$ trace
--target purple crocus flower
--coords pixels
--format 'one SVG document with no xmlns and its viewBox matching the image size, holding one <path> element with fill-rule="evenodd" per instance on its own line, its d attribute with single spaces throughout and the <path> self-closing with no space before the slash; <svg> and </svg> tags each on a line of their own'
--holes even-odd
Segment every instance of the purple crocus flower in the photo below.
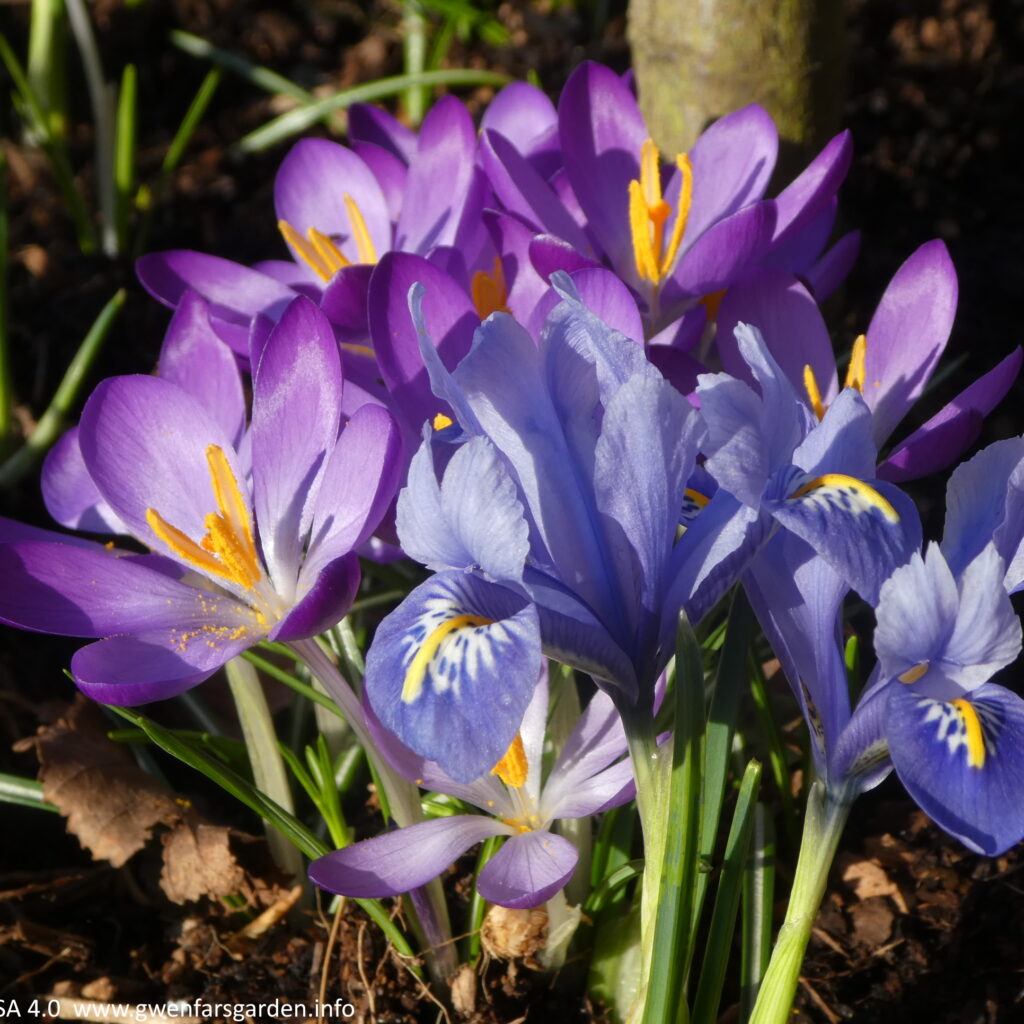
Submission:
<svg viewBox="0 0 1024 1024">
<path fill-rule="evenodd" d="M 390 249 L 418 253 L 467 274 L 477 269 L 493 271 L 493 253 L 480 215 L 488 195 L 486 181 L 476 165 L 476 135 L 469 114 L 457 99 L 445 96 L 427 114 L 416 139 L 398 130 L 385 115 L 364 110 L 355 118 L 362 135 L 354 150 L 325 139 L 302 139 L 288 152 L 276 176 L 274 193 L 277 221 L 295 262 L 274 260 L 248 267 L 214 256 L 186 250 L 144 255 L 136 266 L 142 284 L 160 301 L 175 308 L 187 290 L 195 291 L 209 302 L 215 328 L 238 354 L 249 355 L 249 326 L 256 315 L 276 320 L 298 292 L 315 298 L 348 345 L 366 345 L 366 293 L 373 266 Z"/>
<path fill-rule="evenodd" d="M 864 335 L 856 340 L 844 385 L 860 392 L 871 413 L 872 441 L 880 450 L 926 389 L 950 336 L 957 303 L 957 277 L 946 247 L 940 240 L 921 245 L 901 266 L 886 289 Z M 779 270 L 750 273 L 727 292 L 719 310 L 718 350 L 726 371 L 749 380 L 749 371 L 731 335 L 736 322 L 756 323 L 774 358 L 819 418 L 839 392 L 832 347 L 823 318 L 811 293 L 792 275 Z M 894 482 L 910 480 L 947 467 L 977 438 L 983 420 L 1001 400 L 1020 371 L 1022 355 L 1019 347 L 965 389 L 933 417 L 895 445 L 877 469 L 879 478 Z"/>
<path fill-rule="evenodd" d="M 680 154 L 669 172 L 664 170 L 630 87 L 610 69 L 586 61 L 572 74 L 559 100 L 558 117 L 564 179 L 545 180 L 497 126 L 485 132 L 480 153 L 493 189 L 507 214 L 508 243 L 516 237 L 512 217 L 543 236 L 526 242 L 528 259 L 543 278 L 555 269 L 574 270 L 597 261 L 610 267 L 635 291 L 644 314 L 649 337 L 668 327 L 703 298 L 727 288 L 744 269 L 756 265 L 783 266 L 795 272 L 810 274 L 830 233 L 835 215 L 835 193 L 850 163 L 851 151 L 848 133 L 836 137 L 797 180 L 772 201 L 763 200 L 775 163 L 779 141 L 771 118 L 754 104 L 719 120 L 696 141 L 688 154 Z"/>
<path fill-rule="evenodd" d="M 548 707 L 548 682 L 543 672 L 511 748 L 491 772 L 465 784 L 455 781 L 435 763 L 418 757 L 381 728 L 376 735 L 384 755 L 406 780 L 475 805 L 482 813 L 444 817 L 402 828 L 333 852 L 315 861 L 309 869 L 313 882 L 332 892 L 355 897 L 381 897 L 406 892 L 435 878 L 477 842 L 492 836 L 508 836 L 506 842 L 478 875 L 477 888 L 486 901 L 515 909 L 540 906 L 568 883 L 579 856 L 572 842 L 550 830 L 557 819 L 585 817 L 622 804 L 633 797 L 634 785 L 624 730 L 610 697 L 598 692 L 584 711 L 546 778 L 542 780 L 542 763 Z"/>
<path fill-rule="evenodd" d="M 359 564 L 353 549 L 370 534 L 395 493 L 399 459 L 397 428 L 385 410 L 366 405 L 342 428 L 343 372 L 331 325 L 308 298 L 294 301 L 270 333 L 255 371 L 248 458 L 243 459 L 220 417 L 206 409 L 195 393 L 168 379 L 141 376 L 112 378 L 100 384 L 83 411 L 79 440 L 82 460 L 96 490 L 120 523 L 156 554 L 141 557 L 55 534 L 26 536 L 16 523 L 0 529 L 0 567 L 6 583 L 0 602 L 0 619 L 25 629 L 102 639 L 76 652 L 70 667 L 81 690 L 104 703 L 134 704 L 168 697 L 201 682 L 232 657 L 262 639 L 299 640 L 324 630 L 346 614 L 359 582 Z"/>
</svg>

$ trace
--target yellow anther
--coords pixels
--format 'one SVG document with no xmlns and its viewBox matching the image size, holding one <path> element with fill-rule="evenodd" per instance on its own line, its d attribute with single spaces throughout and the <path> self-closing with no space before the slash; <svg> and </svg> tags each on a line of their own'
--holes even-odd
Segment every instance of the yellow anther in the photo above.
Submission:
<svg viewBox="0 0 1024 1024">
<path fill-rule="evenodd" d="M 867 342 L 866 335 L 862 334 L 854 341 L 850 360 L 843 388 L 852 388 L 863 393 L 866 379 L 866 358 Z"/>
<path fill-rule="evenodd" d="M 877 491 L 859 479 L 843 474 L 829 473 L 810 480 L 788 496 L 789 500 L 799 499 L 821 488 L 845 489 L 851 496 L 856 497 L 869 506 L 878 510 L 890 523 L 898 522 L 900 518 L 894 507 Z"/>
<path fill-rule="evenodd" d="M 670 271 L 674 263 L 684 234 L 692 200 L 692 167 L 687 154 L 677 155 L 677 166 L 681 174 L 679 201 L 672 232 L 668 245 L 664 245 L 665 226 L 673 211 L 671 205 L 663 199 L 661 183 L 658 148 L 650 138 L 642 144 L 640 159 L 640 178 L 629 183 L 629 217 L 635 263 L 639 277 L 657 287 Z"/>
<path fill-rule="evenodd" d="M 700 304 L 705 307 L 707 314 L 707 320 L 711 322 L 716 320 L 719 309 L 726 293 L 726 288 L 706 295 L 700 300 Z"/>
<path fill-rule="evenodd" d="M 283 220 L 278 220 L 278 227 L 285 240 L 298 254 L 309 267 L 325 282 L 329 280 L 333 273 L 325 263 L 315 247 L 287 222 Z"/>
<path fill-rule="evenodd" d="M 827 408 L 823 401 L 812 367 L 808 363 L 804 369 L 803 376 L 804 384 L 813 411 L 818 420 L 822 420 Z"/>
<path fill-rule="evenodd" d="M 903 684 L 913 684 L 922 678 L 929 670 L 930 665 L 926 662 L 910 668 L 896 677 Z"/>
<path fill-rule="evenodd" d="M 233 472 L 221 447 L 210 444 L 206 451 L 211 480 L 211 485 L 218 511 L 207 514 L 204 521 L 207 532 L 199 543 L 168 522 L 153 508 L 146 509 L 146 521 L 156 536 L 181 558 L 207 574 L 227 580 L 247 590 L 253 589 L 262 577 L 262 569 L 254 543 L 251 523 L 247 507 Z"/>
<path fill-rule="evenodd" d="M 428 636 L 410 664 L 403 683 L 401 698 L 403 702 L 410 703 L 416 700 L 421 694 L 428 667 L 444 642 L 450 635 L 463 628 L 473 628 L 490 625 L 495 621 L 481 616 L 466 614 L 454 617 L 440 624 Z"/>
<path fill-rule="evenodd" d="M 968 765 L 972 767 L 983 768 L 986 758 L 986 748 L 983 730 L 977 711 L 970 702 L 964 699 L 955 699 L 950 702 L 957 711 L 965 728 Z"/>
<path fill-rule="evenodd" d="M 350 195 L 345 194 L 343 198 L 352 228 L 359 264 L 376 264 L 377 260 L 376 250 L 372 240 L 364 218 L 355 201 Z"/>
<path fill-rule="evenodd" d="M 324 266 L 331 276 L 342 268 L 350 265 L 350 261 L 345 257 L 336 244 L 331 238 L 313 227 L 310 227 L 307 232 L 307 236 Z"/>
<path fill-rule="evenodd" d="M 434 417 L 432 422 L 433 430 L 438 431 L 442 430 L 452 425 L 453 421 L 450 417 L 442 413 L 437 413 Z"/>
<path fill-rule="evenodd" d="M 501 760 L 491 769 L 491 774 L 495 775 L 507 786 L 518 789 L 525 784 L 528 774 L 528 764 L 521 735 L 517 733 L 508 750 Z"/>
<path fill-rule="evenodd" d="M 485 271 L 477 271 L 472 275 L 470 290 L 477 314 L 482 321 L 495 312 L 509 313 L 508 302 L 508 292 L 501 257 L 495 257 L 493 270 L 490 274 Z"/>
</svg>

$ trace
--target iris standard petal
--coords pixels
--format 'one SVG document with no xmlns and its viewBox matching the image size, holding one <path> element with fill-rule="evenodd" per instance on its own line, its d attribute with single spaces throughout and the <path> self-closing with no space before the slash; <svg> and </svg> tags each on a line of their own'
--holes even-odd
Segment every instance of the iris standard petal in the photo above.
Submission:
<svg viewBox="0 0 1024 1024">
<path fill-rule="evenodd" d="M 907 688 L 893 687 L 888 704 L 887 731 L 893 764 L 909 793 L 938 825 L 977 852 L 990 856 L 998 855 L 1024 837 L 1024 802 L 1020 797 L 1020 780 L 1024 771 L 1024 700 L 1000 686 L 988 684 L 973 692 L 969 698 L 947 701 L 923 698 Z"/>
<path fill-rule="evenodd" d="M 953 471 L 946 490 L 946 521 L 941 547 L 953 573 L 958 574 L 993 539 L 1004 561 L 1010 567 L 1018 555 L 1024 528 L 1024 436 L 995 442 Z M 1012 594 L 1021 578 L 1015 573 L 1007 582 L 1007 588 Z"/>
<path fill-rule="evenodd" d="M 381 622 L 366 660 L 366 687 L 371 704 L 382 723 L 418 754 L 433 760 L 457 781 L 469 782 L 491 769 L 509 749 L 536 684 L 540 668 L 540 641 L 536 610 L 524 596 L 505 587 L 486 583 L 462 572 L 441 572 L 413 590 L 401 605 Z"/>
<path fill-rule="evenodd" d="M 575 869 L 579 856 L 575 846 L 565 838 L 543 830 L 535 830 L 512 836 L 482 869 L 477 879 L 477 889 L 488 902 L 515 909 L 522 909 L 540 906 L 569 881 Z"/>
<path fill-rule="evenodd" d="M 491 836 L 506 833 L 509 829 L 494 819 L 481 816 L 457 815 L 414 824 L 332 852 L 314 861 L 309 868 L 310 879 L 319 887 L 338 894 L 359 898 L 377 898 L 399 894 L 421 886 L 440 875 L 473 845 Z"/>
<path fill-rule="evenodd" d="M 458 447 L 446 466 L 440 487 L 436 479 L 431 441 L 426 439 L 410 467 L 409 486 L 400 493 L 396 520 L 399 538 L 406 553 L 431 569 L 478 569 L 495 581 L 519 583 L 529 550 L 529 529 L 515 483 L 504 461 L 488 438 L 477 437 Z"/>
<path fill-rule="evenodd" d="M 340 354 L 329 323 L 313 302 L 301 296 L 290 305 L 268 338 L 254 375 L 252 426 L 254 502 L 264 560 L 277 592 L 288 600 L 293 598 L 304 545 L 312 520 L 313 508 L 320 482 L 338 437 L 343 387 Z"/>
</svg>

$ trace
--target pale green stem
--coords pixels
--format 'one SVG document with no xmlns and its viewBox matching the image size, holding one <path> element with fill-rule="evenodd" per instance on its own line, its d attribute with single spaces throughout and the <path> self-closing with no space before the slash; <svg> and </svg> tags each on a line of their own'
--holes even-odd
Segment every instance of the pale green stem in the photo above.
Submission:
<svg viewBox="0 0 1024 1024">
<path fill-rule="evenodd" d="M 814 782 L 809 793 L 799 856 L 785 920 L 779 932 L 771 958 L 763 979 L 749 1024 L 784 1024 L 789 1019 L 802 965 L 816 915 L 824 895 L 829 872 L 852 802 L 846 794 L 829 794 L 822 782 Z"/>
<path fill-rule="evenodd" d="M 380 753 L 368 729 L 359 698 L 327 654 L 314 639 L 290 641 L 289 646 L 300 656 L 314 676 L 336 703 L 362 745 L 380 783 L 392 817 L 401 828 L 424 820 L 417 788 L 397 774 Z M 457 968 L 449 918 L 440 883 L 435 879 L 409 898 L 420 920 L 412 922 L 425 946 L 424 955 L 428 970 L 437 981 L 446 981 Z"/>
<path fill-rule="evenodd" d="M 256 670 L 249 662 L 237 657 L 226 663 L 226 673 L 238 715 L 256 787 L 290 814 L 294 815 L 294 805 L 285 766 L 281 756 L 271 714 Z M 266 822 L 265 827 L 267 839 L 276 864 L 292 878 L 304 878 L 304 864 L 301 852 L 274 827 Z"/>
</svg>

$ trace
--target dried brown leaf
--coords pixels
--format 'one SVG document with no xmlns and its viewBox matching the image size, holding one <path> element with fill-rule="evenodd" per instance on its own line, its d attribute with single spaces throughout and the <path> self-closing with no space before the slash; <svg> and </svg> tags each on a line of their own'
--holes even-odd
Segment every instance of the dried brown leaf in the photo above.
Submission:
<svg viewBox="0 0 1024 1024">
<path fill-rule="evenodd" d="M 67 820 L 67 829 L 98 859 L 106 859 L 115 867 L 121 866 L 146 843 L 154 826 L 180 821 L 181 808 L 171 792 L 140 769 L 127 749 L 106 737 L 107 723 L 96 705 L 79 695 L 68 713 L 54 724 L 42 727 L 34 738 L 38 758 L 44 798 L 56 805 Z"/>
<path fill-rule="evenodd" d="M 245 882 L 245 875 L 230 848 L 230 832 L 227 828 L 204 823 L 192 815 L 189 820 L 183 821 L 162 837 L 164 862 L 160 878 L 161 887 L 170 900 L 178 904 L 201 899 L 205 896 L 224 897 L 237 892 Z"/>
<path fill-rule="evenodd" d="M 883 868 L 872 860 L 849 857 L 841 859 L 842 870 L 841 875 L 842 880 L 849 884 L 859 899 L 864 900 L 879 896 L 890 897 L 902 913 L 907 913 L 908 909 L 899 887 L 891 880 Z"/>
</svg>

